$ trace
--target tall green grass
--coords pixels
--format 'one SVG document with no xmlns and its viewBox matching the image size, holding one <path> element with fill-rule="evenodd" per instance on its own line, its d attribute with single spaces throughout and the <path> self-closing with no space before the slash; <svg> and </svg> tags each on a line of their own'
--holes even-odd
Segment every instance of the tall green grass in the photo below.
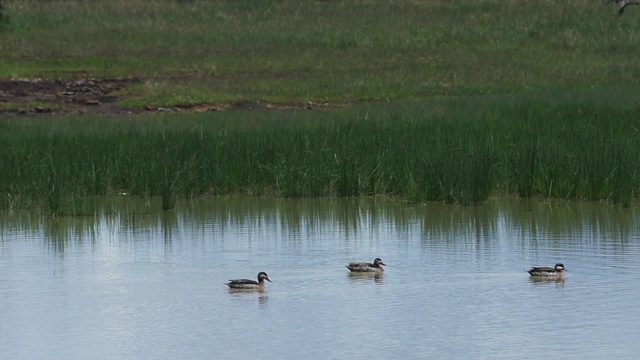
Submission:
<svg viewBox="0 0 640 360">
<path fill-rule="evenodd" d="M 46 119 L 11 118 L 0 120 L 0 190 L 2 207 L 39 207 L 55 213 L 90 213 L 90 197 L 124 193 L 142 197 L 162 197 L 163 208 L 170 209 L 177 197 L 235 194 L 286 197 L 363 196 L 377 195 L 394 196 L 417 202 L 434 201 L 463 204 L 481 204 L 491 196 L 541 197 L 606 201 L 627 206 L 639 195 L 640 110 L 632 106 L 621 108 L 587 102 L 561 105 L 545 101 L 517 101 L 500 105 L 481 106 L 475 101 L 448 104 L 452 113 L 446 117 L 433 110 L 434 103 L 414 103 L 368 105 L 332 112 L 248 112 L 232 111 L 202 114 L 167 114 L 163 116 L 126 118 L 110 117 Z"/>
</svg>

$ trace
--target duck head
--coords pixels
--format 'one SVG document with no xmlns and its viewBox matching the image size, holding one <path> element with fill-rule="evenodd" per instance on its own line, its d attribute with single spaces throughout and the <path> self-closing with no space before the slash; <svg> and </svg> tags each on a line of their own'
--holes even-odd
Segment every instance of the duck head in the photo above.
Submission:
<svg viewBox="0 0 640 360">
<path fill-rule="evenodd" d="M 380 265 L 385 266 L 387 265 L 381 260 L 383 259 L 377 258 L 374 261 L 374 266 L 379 267 Z"/>
<path fill-rule="evenodd" d="M 272 282 L 269 278 L 266 272 L 260 272 L 258 275 L 258 280 L 259 282 L 265 280 Z"/>
</svg>

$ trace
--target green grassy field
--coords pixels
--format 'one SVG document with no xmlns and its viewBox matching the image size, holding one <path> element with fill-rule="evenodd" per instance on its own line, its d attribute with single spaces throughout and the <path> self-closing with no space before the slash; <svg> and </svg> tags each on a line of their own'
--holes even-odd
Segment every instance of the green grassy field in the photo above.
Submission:
<svg viewBox="0 0 640 360">
<path fill-rule="evenodd" d="M 175 197 L 232 194 L 291 197 L 391 195 L 412 201 L 439 201 L 463 204 L 480 204 L 491 196 L 542 197 L 606 201 L 627 206 L 639 196 L 640 179 L 638 175 L 640 111 L 637 100 L 640 66 L 636 61 L 640 11 L 615 16 L 616 9 L 598 2 L 570 1 L 404 1 L 196 1 L 49 1 L 5 0 L 0 27 L 0 78 L 138 77 L 145 80 L 122 90 L 124 105 L 136 107 L 261 101 L 297 105 L 311 101 L 350 105 L 326 111 L 224 111 L 201 114 L 173 113 L 131 117 L 83 116 L 0 118 L 0 208 L 36 208 L 56 214 L 87 214 L 93 211 L 92 197 L 125 193 L 141 197 L 160 196 L 165 208 L 171 208 Z"/>
<path fill-rule="evenodd" d="M 419 99 L 442 95 L 533 93 L 550 89 L 572 90 L 578 88 L 604 92 L 609 86 L 624 91 L 637 91 L 640 72 L 636 54 L 639 41 L 640 13 L 631 8 L 624 16 L 616 16 L 615 6 L 603 6 L 604 1 L 482 0 L 459 2 L 445 0 L 417 1 L 363 0 L 359 1 L 229 0 L 222 1 L 182 0 L 129 0 L 61 1 L 3 0 L 5 10 L 0 28 L 0 77 L 52 78 L 101 77 L 141 77 L 149 80 L 127 90 L 127 106 L 191 104 L 257 100 L 281 103 L 316 101 L 346 102 L 394 99 Z"/>
</svg>

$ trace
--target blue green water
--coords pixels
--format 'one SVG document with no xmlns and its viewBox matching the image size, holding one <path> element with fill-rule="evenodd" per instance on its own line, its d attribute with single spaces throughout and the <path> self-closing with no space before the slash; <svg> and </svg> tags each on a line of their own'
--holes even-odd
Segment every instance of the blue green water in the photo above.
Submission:
<svg viewBox="0 0 640 360">
<path fill-rule="evenodd" d="M 6 359 L 383 359 L 530 359 L 553 358 L 592 359 L 639 359 L 638 330 L 640 314 L 635 307 L 640 296 L 640 219 L 636 208 L 625 209 L 588 203 L 577 204 L 518 201 L 491 202 L 481 207 L 459 207 L 440 205 L 414 205 L 385 200 L 267 200 L 222 198 L 180 203 L 173 212 L 152 211 L 145 215 L 130 213 L 124 205 L 112 213 L 79 219 L 50 219 L 18 212 L 0 214 L 0 350 Z M 266 271 L 272 280 L 265 292 L 231 293 L 223 283 L 233 278 L 254 278 L 259 271 Z M 532 265 L 551 265 L 561 261 L 569 268 L 565 282 L 532 282 L 525 270 Z M 352 261 L 370 261 L 380 256 L 388 265 L 382 277 L 351 277 L 344 265 Z"/>
</svg>

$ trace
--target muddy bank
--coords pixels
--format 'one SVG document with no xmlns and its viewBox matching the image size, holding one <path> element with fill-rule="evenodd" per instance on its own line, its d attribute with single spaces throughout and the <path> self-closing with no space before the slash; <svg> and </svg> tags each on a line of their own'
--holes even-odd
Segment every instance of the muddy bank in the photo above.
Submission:
<svg viewBox="0 0 640 360">
<path fill-rule="evenodd" d="M 66 114 L 70 113 L 83 114 L 130 114 L 141 111 L 124 107 L 117 104 L 120 98 L 113 93 L 123 89 L 127 86 L 142 81 L 136 78 L 96 79 L 91 78 L 87 79 L 76 80 L 12 79 L 0 79 L 0 109 L 3 114 L 27 115 L 50 114 Z"/>
<path fill-rule="evenodd" d="M 121 92 L 128 86 L 145 80 L 138 78 L 122 78 L 102 79 L 88 78 L 79 80 L 47 79 L 0 79 L 0 115 L 30 116 L 47 115 L 82 114 L 127 115 L 149 112 L 172 111 L 192 111 L 197 112 L 214 111 L 230 109 L 249 110 L 261 110 L 272 109 L 276 110 L 319 109 L 330 107 L 327 103 L 319 104 L 310 102 L 298 105 L 287 105 L 256 102 L 186 105 L 169 108 L 148 105 L 143 108 L 129 108 L 119 104 L 127 98 Z"/>
</svg>

